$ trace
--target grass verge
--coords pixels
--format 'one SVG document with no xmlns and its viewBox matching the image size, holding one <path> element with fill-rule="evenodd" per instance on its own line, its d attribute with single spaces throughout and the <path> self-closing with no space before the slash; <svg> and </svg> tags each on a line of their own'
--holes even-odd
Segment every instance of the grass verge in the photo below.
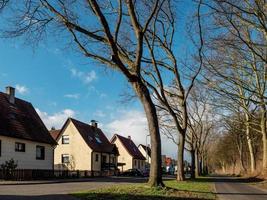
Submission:
<svg viewBox="0 0 267 200">
<path fill-rule="evenodd" d="M 75 193 L 74 196 L 79 198 L 91 200 L 95 199 L 100 200 L 144 200 L 148 199 L 155 200 L 167 200 L 190 199 L 216 199 L 214 192 L 214 187 L 213 183 L 201 181 L 202 182 L 195 181 L 191 181 L 177 182 L 174 180 L 170 181 L 165 181 L 166 187 L 164 188 L 152 188 L 145 184 L 135 184 L 119 185 L 107 188 L 104 188 L 96 190 L 92 190 L 84 192 Z"/>
</svg>

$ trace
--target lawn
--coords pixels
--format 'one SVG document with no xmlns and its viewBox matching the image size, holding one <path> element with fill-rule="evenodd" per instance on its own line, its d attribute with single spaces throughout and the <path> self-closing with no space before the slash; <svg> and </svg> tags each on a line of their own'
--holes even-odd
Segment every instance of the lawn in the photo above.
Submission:
<svg viewBox="0 0 267 200">
<path fill-rule="evenodd" d="M 168 200 L 191 199 L 215 199 L 214 188 L 214 184 L 210 182 L 200 181 L 189 181 L 179 182 L 179 183 L 174 180 L 166 181 L 165 180 L 166 188 L 152 188 L 145 184 L 131 184 L 115 186 L 107 188 L 104 188 L 96 190 L 92 190 L 84 192 L 75 193 L 74 196 L 84 199 L 93 200 L 93 199 L 102 200 L 144 200 L 148 199 L 157 200 Z"/>
</svg>

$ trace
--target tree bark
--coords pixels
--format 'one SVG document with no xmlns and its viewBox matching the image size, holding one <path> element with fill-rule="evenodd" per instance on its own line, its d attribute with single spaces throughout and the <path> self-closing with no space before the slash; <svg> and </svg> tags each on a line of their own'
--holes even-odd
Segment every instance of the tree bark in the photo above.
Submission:
<svg viewBox="0 0 267 200">
<path fill-rule="evenodd" d="M 184 171 L 184 153 L 185 137 L 185 133 L 180 133 L 179 136 L 178 152 L 177 165 L 177 181 L 183 181 L 185 180 Z"/>
<path fill-rule="evenodd" d="M 265 174 L 267 174 L 267 132 L 266 127 L 267 129 L 266 125 L 267 121 L 267 113 L 265 105 L 262 105 L 261 108 L 262 108 L 261 111 L 261 130 L 262 134 L 263 150 L 263 159 L 262 168 L 263 166 L 262 172 Z"/>
<path fill-rule="evenodd" d="M 246 114 L 246 137 L 248 145 L 249 152 L 250 158 L 250 169 L 251 173 L 254 173 L 256 168 L 256 163 L 255 158 L 254 151 L 251 138 L 250 131 L 250 127 L 249 122 L 250 120 L 248 114 Z"/>
<path fill-rule="evenodd" d="M 200 173 L 199 172 L 199 153 L 197 149 L 195 152 L 195 176 L 198 177 L 199 177 Z"/>
<path fill-rule="evenodd" d="M 195 150 L 196 149 L 191 149 L 190 154 L 191 152 L 191 179 L 195 179 L 196 178 L 195 169 L 196 171 L 195 167 L 196 169 L 195 161 L 196 163 L 195 153 L 196 155 Z"/>
<path fill-rule="evenodd" d="M 162 163 L 161 158 L 161 141 L 159 129 L 158 119 L 155 106 L 152 101 L 149 90 L 147 88 L 141 81 L 136 82 L 132 83 L 133 87 L 134 88 L 136 93 L 139 97 L 143 105 L 147 119 L 148 123 L 149 132 L 151 140 L 151 158 L 150 173 L 149 180 L 148 182 L 150 186 L 164 186 L 162 179 L 162 171 L 161 167 Z"/>
</svg>

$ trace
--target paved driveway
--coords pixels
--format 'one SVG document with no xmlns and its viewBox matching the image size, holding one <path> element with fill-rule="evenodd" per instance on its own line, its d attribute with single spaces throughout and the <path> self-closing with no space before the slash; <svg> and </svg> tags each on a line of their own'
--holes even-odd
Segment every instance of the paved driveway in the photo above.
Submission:
<svg viewBox="0 0 267 200">
<path fill-rule="evenodd" d="M 70 193 L 95 189 L 111 186 L 115 184 L 128 184 L 145 182 L 147 180 L 143 178 L 128 178 L 126 177 L 120 178 L 114 177 L 116 178 L 97 178 L 74 180 L 47 181 L 18 182 L 18 183 L 9 182 L 0 184 L 0 200 L 29 200 L 27 199 L 35 200 L 77 200 L 73 197 L 66 194 Z"/>
<path fill-rule="evenodd" d="M 224 178 L 214 178 L 217 195 L 218 199 L 221 200 L 267 200 L 267 191 L 262 189 L 257 188 L 244 183 L 242 179 L 239 179 L 228 177 Z"/>
</svg>

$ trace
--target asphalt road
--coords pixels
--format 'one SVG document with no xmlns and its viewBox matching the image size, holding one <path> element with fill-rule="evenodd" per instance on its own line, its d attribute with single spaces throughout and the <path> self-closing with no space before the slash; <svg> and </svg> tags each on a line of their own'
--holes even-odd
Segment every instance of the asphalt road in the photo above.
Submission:
<svg viewBox="0 0 267 200">
<path fill-rule="evenodd" d="M 76 198 L 66 194 L 82 191 L 87 191 L 91 189 L 97 189 L 110 186 L 117 184 L 141 183 L 147 180 L 143 178 L 132 178 L 122 177 L 120 178 L 97 178 L 74 180 L 45 181 L 18 182 L 10 182 L 0 183 L 0 200 L 60 200 L 76 200 Z"/>
<path fill-rule="evenodd" d="M 217 177 L 219 178 L 214 178 L 216 191 L 217 192 L 217 196 L 219 200 L 267 200 L 267 191 L 262 189 L 257 188 L 253 186 L 251 186 L 246 183 L 241 179 L 239 179 L 228 177 L 223 178 L 221 177 Z"/>
</svg>

